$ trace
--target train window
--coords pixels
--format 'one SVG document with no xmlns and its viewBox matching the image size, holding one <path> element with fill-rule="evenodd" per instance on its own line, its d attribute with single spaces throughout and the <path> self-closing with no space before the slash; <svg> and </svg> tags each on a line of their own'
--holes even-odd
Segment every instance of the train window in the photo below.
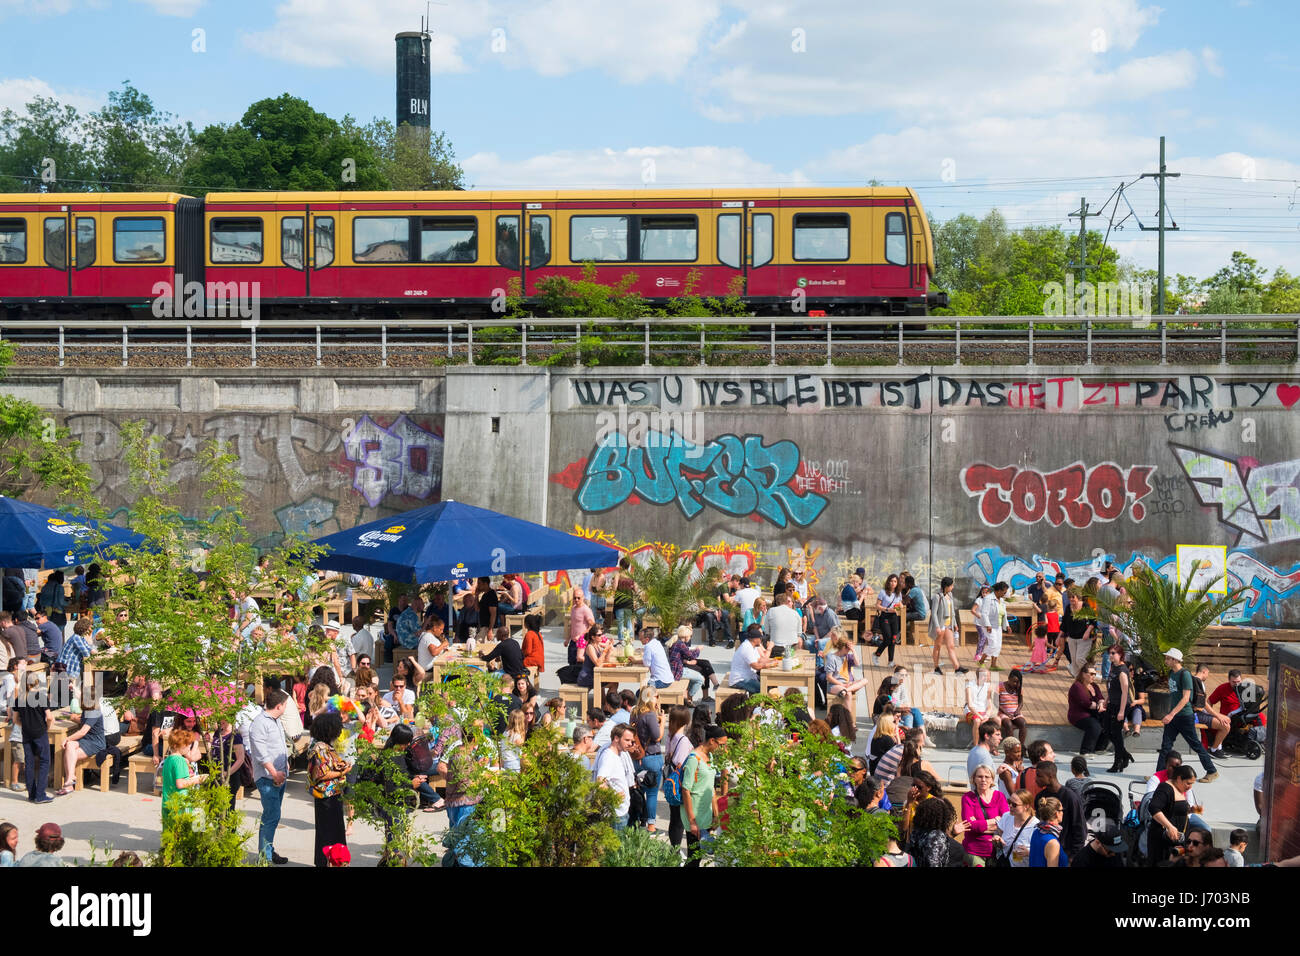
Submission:
<svg viewBox="0 0 1300 956">
<path fill-rule="evenodd" d="M 847 260 L 849 256 L 849 218 L 847 214 L 820 214 L 796 214 L 794 218 L 794 259 L 819 261 L 836 260 Z"/>
<path fill-rule="evenodd" d="M 697 224 L 695 216 L 641 216 L 639 220 L 640 248 L 639 260 L 644 261 L 695 261 L 697 257 Z"/>
<path fill-rule="evenodd" d="M 0 219 L 0 264 L 17 264 L 26 262 L 27 257 L 26 242 L 26 222 L 22 219 Z"/>
<path fill-rule="evenodd" d="M 570 221 L 570 260 L 574 262 L 593 261 L 628 261 L 628 232 L 629 218 L 625 216 L 573 216 Z"/>
<path fill-rule="evenodd" d="M 210 256 L 213 263 L 259 263 L 263 261 L 263 221 L 259 218 L 240 218 L 236 219 L 214 219 L 210 226 L 211 244 Z"/>
<path fill-rule="evenodd" d="M 114 261 L 122 263 L 155 263 L 165 261 L 166 254 L 165 243 L 165 222 L 160 216 L 156 218 L 116 218 L 113 225 L 114 231 Z"/>
<path fill-rule="evenodd" d="M 314 222 L 314 250 L 315 266 L 317 270 L 327 267 L 334 262 L 334 217 L 315 217 Z"/>
<path fill-rule="evenodd" d="M 79 217 L 76 221 L 76 269 L 81 270 L 94 264 L 96 257 L 96 221 L 92 218 L 83 218 Z"/>
<path fill-rule="evenodd" d="M 304 219 L 300 217 L 286 217 L 281 220 L 281 256 L 283 264 L 290 268 L 301 271 L 304 267 Z"/>
<path fill-rule="evenodd" d="M 410 248 L 411 220 L 405 217 L 359 217 L 353 220 L 353 260 L 360 263 L 411 262 Z"/>
<path fill-rule="evenodd" d="M 425 218 L 420 221 L 420 262 L 469 263 L 477 261 L 477 220 L 469 217 L 445 217 L 441 218 Z"/>
<path fill-rule="evenodd" d="M 885 218 L 885 258 L 888 263 L 898 265 L 907 265 L 907 241 L 904 217 L 902 213 L 888 213 Z"/>
<path fill-rule="evenodd" d="M 752 219 L 752 268 L 758 268 L 772 261 L 774 246 L 774 218 L 772 214 L 753 214 Z"/>
<path fill-rule="evenodd" d="M 717 225 L 718 234 L 717 243 L 717 253 L 719 261 L 723 264 L 737 269 L 741 267 L 741 249 L 740 226 L 741 215 L 737 214 L 723 214 L 718 216 Z"/>
<path fill-rule="evenodd" d="M 519 216 L 499 216 L 496 220 L 496 256 L 498 265 L 517 271 L 520 267 Z"/>
<path fill-rule="evenodd" d="M 55 269 L 66 270 L 67 263 L 66 220 L 62 217 L 44 219 L 44 262 Z"/>
<path fill-rule="evenodd" d="M 551 216 L 530 216 L 529 221 L 530 230 L 529 245 L 529 267 L 535 269 L 547 265 L 551 257 Z"/>
</svg>

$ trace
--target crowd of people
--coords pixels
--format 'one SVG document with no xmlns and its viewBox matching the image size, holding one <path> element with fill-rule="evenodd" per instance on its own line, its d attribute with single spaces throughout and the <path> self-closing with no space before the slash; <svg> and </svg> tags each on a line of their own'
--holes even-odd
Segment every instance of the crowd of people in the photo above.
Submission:
<svg viewBox="0 0 1300 956">
<path fill-rule="evenodd" d="M 694 621 L 666 634 L 642 624 L 645 602 L 629 560 L 612 569 L 593 569 L 573 590 L 562 628 L 568 663 L 556 670 L 560 683 L 592 688 L 596 667 L 614 662 L 618 648 L 636 646 L 650 676 L 640 691 L 609 692 L 585 715 L 569 718 L 557 698 L 544 700 L 535 683 L 546 667 L 541 614 L 522 575 L 434 588 L 427 606 L 422 596 L 402 596 L 384 617 L 361 613 L 346 639 L 338 622 L 319 616 L 311 631 L 321 637 L 303 672 L 269 680 L 262 701 L 212 725 L 143 674 L 132 679 L 119 706 L 79 688 L 82 665 L 109 636 L 93 623 L 104 596 L 99 573 L 86 572 L 71 604 L 24 586 L 33 608 L 0 611 L 0 646 L 9 658 L 0 696 L 15 705 L 18 689 L 38 690 L 46 678 L 25 668 L 40 660 L 79 712 L 79 727 L 66 738 L 61 796 L 71 791 L 78 761 L 115 756 L 113 783 L 122 769 L 122 734 L 138 735 L 161 780 L 163 827 L 187 810 L 186 795 L 213 767 L 229 790 L 256 789 L 261 805 L 257 852 L 272 865 L 288 862 L 274 844 L 294 757 L 303 758 L 315 816 L 315 866 L 340 865 L 352 826 L 346 798 L 358 780 L 369 780 L 415 812 L 446 813 L 449 827 L 471 815 L 477 802 L 459 746 L 466 735 L 454 718 L 437 727 L 420 715 L 421 689 L 439 657 L 469 654 L 500 674 L 508 706 L 501 725 L 491 729 L 503 772 L 519 771 L 522 744 L 538 726 L 559 726 L 572 756 L 619 797 L 616 827 L 641 826 L 657 834 L 661 794 L 668 809 L 667 839 L 695 864 L 722 819 L 728 781 L 715 770 L 717 750 L 728 745 L 727 727 L 743 723 L 764 706 L 759 674 L 800 649 L 815 658 L 818 700 L 799 701 L 792 731 L 820 734 L 838 744 L 849 785 L 840 796 L 865 813 L 892 813 L 900 835 L 875 866 L 1116 866 L 1133 857 L 1118 818 L 1090 833 L 1082 816 L 1090 756 L 1113 747 L 1115 773 L 1134 762 L 1124 740 L 1142 731 L 1145 699 L 1131 665 L 1133 646 L 1106 610 L 1123 599 L 1123 578 L 1049 581 L 1041 574 L 1027 592 L 1039 613 L 1031 662 L 994 681 L 1009 625 L 1006 583 L 982 587 L 971 609 L 979 641 L 970 668 L 960 662 L 958 606 L 949 577 L 927 598 L 910 573 L 890 574 L 875 592 L 860 569 L 841 587 L 836 611 L 799 569 L 779 569 L 770 604 L 749 577 L 731 575 Z M 1237 674 L 1207 695 L 1204 668 L 1189 673 L 1176 649 L 1167 655 L 1174 704 L 1167 718 L 1149 798 L 1141 807 L 1141 857 L 1152 864 L 1222 865 L 1235 863 L 1236 845 L 1216 854 L 1190 790 L 1198 775 L 1172 748 L 1180 735 L 1202 762 L 1204 784 L 1218 775 L 1212 760 L 1243 711 Z M 970 729 L 969 789 L 954 806 L 928 761 L 925 717 L 909 693 L 909 670 L 893 658 L 905 625 L 927 619 L 934 671 L 968 675 L 964 716 Z M 1029 741 L 1024 709 L 1024 674 L 1055 669 L 1070 667 L 1069 721 L 1084 733 L 1068 772 L 1044 740 Z M 8 708 L 14 738 L 23 743 L 22 765 L 29 801 L 47 804 L 48 730 L 55 708 L 28 700 Z M 231 630 L 255 643 L 274 629 L 249 592 L 231 594 Z M 356 764 L 356 739 L 381 742 L 404 771 L 397 781 Z M 872 689 L 842 620 L 860 621 L 868 649 L 890 672 Z M 706 645 L 732 648 L 725 702 L 709 707 L 723 680 L 693 641 L 697 626 Z M 404 649 L 384 691 L 372 660 L 378 639 L 389 654 Z M 871 702 L 871 727 L 860 745 L 855 702 L 863 689 Z M 687 704 L 660 709 L 659 692 L 684 679 Z M 0 865 L 15 862 L 16 830 L 1 828 Z M 66 640 L 54 616 L 79 614 Z M 525 615 L 518 641 L 505 623 L 515 614 Z M 33 852 L 57 854 L 51 830 Z M 18 597 L 18 576 L 5 576 L 6 596 Z M 1210 727 L 1211 748 L 1201 745 L 1197 720 Z"/>
</svg>

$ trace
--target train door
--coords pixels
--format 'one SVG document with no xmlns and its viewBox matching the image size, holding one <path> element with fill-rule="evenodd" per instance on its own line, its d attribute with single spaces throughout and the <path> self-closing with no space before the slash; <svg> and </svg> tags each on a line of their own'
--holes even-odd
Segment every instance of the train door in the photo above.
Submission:
<svg viewBox="0 0 1300 956">
<path fill-rule="evenodd" d="M 305 228 L 309 209 L 281 211 L 278 218 L 278 238 L 280 266 L 274 272 L 276 278 L 273 293 L 276 298 L 283 299 L 304 298 L 311 294 L 308 263 L 309 257 L 305 239 Z M 265 295 L 269 290 L 262 290 Z"/>
<path fill-rule="evenodd" d="M 741 295 L 745 294 L 748 265 L 746 258 L 747 241 L 746 216 L 744 203 L 740 201 L 724 201 L 720 205 L 715 224 L 716 244 L 716 257 L 725 280 L 722 284 L 722 291 L 729 292 L 738 279 Z"/>
<path fill-rule="evenodd" d="M 75 297 L 99 297 L 103 292 L 102 283 L 104 263 L 99 259 L 99 207 L 77 203 L 70 208 L 68 230 L 70 258 L 69 267 L 69 294 Z"/>
<path fill-rule="evenodd" d="M 877 293 L 892 297 L 905 296 L 912 290 L 914 273 L 912 257 L 909 252 L 912 241 L 905 211 L 901 208 L 885 208 L 883 218 L 874 220 L 883 226 L 882 253 L 875 271 L 873 286 Z"/>
<path fill-rule="evenodd" d="M 312 225 L 308 283 L 309 293 L 313 297 L 335 298 L 340 293 L 340 277 L 336 261 L 335 246 L 338 217 L 333 210 L 322 213 L 312 213 L 309 207 L 307 211 Z"/>
<path fill-rule="evenodd" d="M 746 295 L 752 299 L 789 299 L 790 290 L 781 288 L 775 261 L 777 234 L 776 207 L 759 208 L 751 201 L 746 204 L 746 247 L 744 251 Z"/>
<path fill-rule="evenodd" d="M 69 235 L 73 227 L 71 214 L 66 206 L 59 210 L 43 212 L 39 221 L 41 236 L 42 260 L 36 294 L 43 297 L 65 297 L 71 294 Z"/>
<path fill-rule="evenodd" d="M 550 211 L 543 211 L 542 203 L 526 203 L 524 212 L 527 224 L 527 234 L 526 256 L 522 264 L 523 288 L 529 296 L 537 294 L 536 281 L 540 276 L 529 276 L 530 273 L 546 269 L 554 263 L 553 244 L 555 223 Z"/>
</svg>

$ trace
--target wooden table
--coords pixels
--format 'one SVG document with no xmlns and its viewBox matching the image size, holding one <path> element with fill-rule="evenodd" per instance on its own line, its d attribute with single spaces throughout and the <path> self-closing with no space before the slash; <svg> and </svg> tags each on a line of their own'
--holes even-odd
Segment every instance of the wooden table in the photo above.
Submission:
<svg viewBox="0 0 1300 956">
<path fill-rule="evenodd" d="M 1037 612 L 1037 606 L 1031 601 L 1010 601 L 1005 603 L 1008 617 L 1017 617 L 1026 621 L 1026 629 L 1025 633 L 1027 642 L 1032 647 L 1032 632 Z"/>
<path fill-rule="evenodd" d="M 779 665 L 759 670 L 760 682 L 760 693 L 767 695 L 772 689 L 794 687 L 800 689 L 804 694 L 808 709 L 811 713 L 816 704 L 816 671 L 815 662 L 810 655 L 801 659 L 801 666 L 791 671 L 783 671 Z"/>
<path fill-rule="evenodd" d="M 649 667 L 640 663 L 634 659 L 628 663 L 598 667 L 594 668 L 593 688 L 595 692 L 595 705 L 599 706 L 604 697 L 606 684 L 613 684 L 616 688 L 621 683 L 635 683 L 639 689 L 649 678 Z"/>
<path fill-rule="evenodd" d="M 447 653 L 435 658 L 432 663 L 426 681 L 441 684 L 445 673 L 449 668 L 455 665 L 473 665 L 483 668 L 486 672 L 486 667 L 479 654 L 488 653 L 495 649 L 497 642 L 482 642 L 476 646 L 475 655 L 466 655 L 458 650 L 453 653 Z"/>
</svg>

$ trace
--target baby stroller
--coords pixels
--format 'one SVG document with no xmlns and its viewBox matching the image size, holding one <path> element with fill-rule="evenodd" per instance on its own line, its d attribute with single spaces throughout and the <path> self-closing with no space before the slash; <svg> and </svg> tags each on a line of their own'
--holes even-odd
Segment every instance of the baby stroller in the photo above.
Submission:
<svg viewBox="0 0 1300 956">
<path fill-rule="evenodd" d="M 1231 729 L 1222 744 L 1224 752 L 1251 760 L 1257 759 L 1263 754 L 1262 745 L 1266 739 L 1263 714 L 1267 704 L 1263 691 L 1253 681 L 1242 681 L 1238 688 L 1238 695 L 1243 709 L 1231 715 Z"/>
<path fill-rule="evenodd" d="M 1109 826 L 1120 828 L 1126 815 L 1124 796 L 1118 785 L 1108 781 L 1090 780 L 1083 786 L 1081 796 L 1085 825 L 1089 832 L 1103 832 Z"/>
</svg>

